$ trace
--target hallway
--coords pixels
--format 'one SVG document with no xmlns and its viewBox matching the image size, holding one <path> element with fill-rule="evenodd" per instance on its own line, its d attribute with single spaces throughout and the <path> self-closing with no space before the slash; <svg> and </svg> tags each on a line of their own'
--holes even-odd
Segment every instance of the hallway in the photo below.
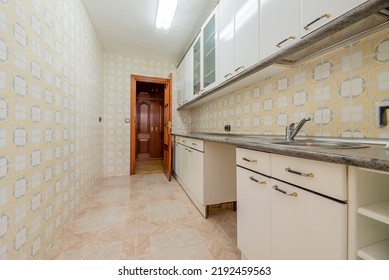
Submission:
<svg viewBox="0 0 389 280">
<path fill-rule="evenodd" d="M 71 218 L 60 238 L 56 241 L 47 258 L 52 259 L 130 259 L 144 260 L 167 259 L 240 259 L 240 253 L 236 246 L 236 211 L 213 212 L 208 219 L 204 219 L 176 181 L 168 182 L 163 174 L 152 174 L 105 178 L 95 189 L 91 191 L 82 208 L 77 215 Z"/>
</svg>

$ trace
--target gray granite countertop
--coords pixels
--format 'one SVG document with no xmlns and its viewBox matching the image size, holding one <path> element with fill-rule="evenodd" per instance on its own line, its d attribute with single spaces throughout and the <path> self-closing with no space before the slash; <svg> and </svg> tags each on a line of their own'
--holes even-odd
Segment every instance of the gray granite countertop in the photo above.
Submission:
<svg viewBox="0 0 389 280">
<path fill-rule="evenodd" d="M 384 149 L 385 146 L 383 141 L 372 141 L 368 143 L 369 147 L 365 148 L 350 149 L 314 147 L 309 147 L 289 146 L 274 144 L 273 142 L 281 141 L 284 139 L 280 136 L 245 135 L 240 135 L 205 133 L 174 133 L 174 135 L 188 137 L 208 141 L 234 145 L 235 146 L 260 151 L 291 156 L 328 162 L 343 164 L 382 171 L 389 171 L 389 149 Z"/>
</svg>

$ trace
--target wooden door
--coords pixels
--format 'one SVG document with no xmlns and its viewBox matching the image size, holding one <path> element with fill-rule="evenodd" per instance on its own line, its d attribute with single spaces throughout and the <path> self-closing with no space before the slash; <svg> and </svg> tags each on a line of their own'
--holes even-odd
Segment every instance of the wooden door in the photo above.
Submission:
<svg viewBox="0 0 389 280">
<path fill-rule="evenodd" d="M 164 101 L 164 141 L 163 145 L 164 149 L 164 174 L 170 182 L 171 178 L 172 168 L 171 162 L 172 150 L 172 130 L 171 132 L 172 124 L 172 73 L 169 76 L 169 82 L 165 84 Z"/>
<path fill-rule="evenodd" d="M 163 124 L 163 100 L 153 100 L 149 98 L 146 99 L 142 98 L 138 98 L 137 105 L 137 130 L 136 157 L 137 159 L 156 158 L 163 158 L 163 134 L 162 130 Z"/>
<path fill-rule="evenodd" d="M 130 129 L 130 173 L 131 175 L 135 174 L 135 169 L 137 150 L 137 126 L 139 125 L 137 121 L 137 111 L 139 110 L 137 107 L 137 82 L 156 83 L 164 85 L 164 101 L 160 105 L 159 110 L 163 111 L 163 125 L 159 126 L 157 124 L 157 132 L 154 124 L 152 133 L 150 128 L 150 135 L 155 134 L 161 135 L 159 141 L 163 151 L 161 158 L 164 157 L 164 172 L 169 180 L 171 179 L 171 156 L 172 152 L 171 141 L 171 122 L 172 118 L 171 99 L 172 76 L 170 73 L 169 79 L 150 77 L 131 75 L 130 107 L 130 116 L 131 120 Z M 150 105 L 150 107 L 154 105 Z"/>
<path fill-rule="evenodd" d="M 163 158 L 163 129 L 162 131 L 163 125 L 163 108 L 164 104 L 163 100 L 159 101 L 152 101 L 150 104 L 150 158 Z"/>
<path fill-rule="evenodd" d="M 136 154 L 136 159 L 149 158 L 150 156 L 151 128 L 151 124 L 150 120 L 151 116 L 151 102 L 143 100 L 137 100 L 137 119 Z"/>
</svg>

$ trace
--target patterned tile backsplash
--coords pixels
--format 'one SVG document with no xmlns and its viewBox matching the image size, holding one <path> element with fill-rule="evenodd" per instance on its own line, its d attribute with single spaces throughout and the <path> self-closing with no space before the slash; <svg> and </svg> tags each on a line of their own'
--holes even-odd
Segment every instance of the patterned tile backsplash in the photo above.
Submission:
<svg viewBox="0 0 389 280">
<path fill-rule="evenodd" d="M 103 125 L 98 122 L 98 117 L 104 114 L 103 93 L 103 53 L 94 31 L 93 27 L 81 2 L 77 0 L 0 0 L 0 259 L 41 259 L 50 248 L 69 217 L 79 209 L 82 201 L 88 192 L 103 175 Z"/>
<path fill-rule="evenodd" d="M 311 117 L 312 121 L 306 124 L 301 134 L 310 136 L 370 138 L 389 138 L 389 127 L 378 128 L 376 112 L 376 103 L 389 98 L 389 28 L 313 59 L 296 68 L 292 68 L 284 72 L 244 88 L 191 110 L 185 110 L 186 114 L 190 114 L 191 132 L 224 132 L 224 125 L 231 124 L 231 133 L 243 133 L 283 135 L 287 124 L 298 121 L 305 117 Z"/>
</svg>

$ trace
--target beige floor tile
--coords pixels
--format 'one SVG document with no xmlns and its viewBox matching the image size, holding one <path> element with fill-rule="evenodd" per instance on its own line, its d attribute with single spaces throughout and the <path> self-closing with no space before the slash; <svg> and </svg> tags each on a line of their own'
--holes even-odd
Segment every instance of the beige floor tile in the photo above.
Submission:
<svg viewBox="0 0 389 280">
<path fill-rule="evenodd" d="M 77 214 L 69 220 L 66 227 L 47 256 L 48 259 L 159 259 L 240 259 L 240 253 L 236 246 L 236 213 L 231 211 L 212 212 L 205 220 L 180 186 L 174 179 L 168 183 L 163 173 L 158 174 L 145 174 L 129 176 L 106 178 L 88 195 L 82 208 Z"/>
</svg>

